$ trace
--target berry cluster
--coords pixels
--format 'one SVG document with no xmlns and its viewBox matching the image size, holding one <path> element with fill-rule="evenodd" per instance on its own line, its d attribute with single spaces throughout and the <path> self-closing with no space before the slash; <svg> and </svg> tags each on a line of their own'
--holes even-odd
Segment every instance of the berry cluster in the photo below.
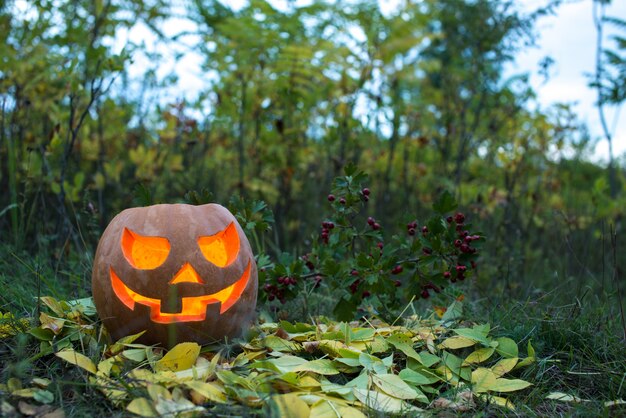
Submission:
<svg viewBox="0 0 626 418">
<path fill-rule="evenodd" d="M 448 216 L 446 219 L 447 223 L 455 226 L 457 237 L 454 242 L 454 246 L 462 254 L 474 254 L 477 252 L 476 248 L 471 246 L 473 241 L 476 241 L 482 238 L 478 235 L 470 235 L 469 231 L 465 229 L 465 215 L 459 212 L 452 216 Z M 463 281 L 468 267 L 460 263 L 456 265 L 454 270 L 456 274 L 453 275 L 451 272 L 447 271 L 443 273 L 444 278 L 449 279 L 453 283 L 458 280 Z M 477 267 L 473 259 L 470 263 L 472 268 Z"/>
<path fill-rule="evenodd" d="M 427 299 L 431 296 L 429 290 L 433 290 L 436 293 L 440 293 L 442 289 L 433 283 L 431 282 L 422 286 L 422 290 L 420 294 L 420 295 L 423 299 Z"/>
<path fill-rule="evenodd" d="M 371 192 L 369 188 L 362 188 L 360 192 L 361 199 L 365 202 L 367 202 L 369 201 L 369 197 Z"/>
<path fill-rule="evenodd" d="M 330 231 L 335 228 L 335 224 L 333 222 L 327 221 L 323 221 L 321 225 L 322 227 L 321 234 L 320 236 L 322 240 L 325 244 L 328 244 Z"/>
<path fill-rule="evenodd" d="M 297 280 L 293 277 L 287 277 L 281 276 L 276 279 L 277 284 L 266 283 L 263 288 L 266 293 L 268 294 L 267 299 L 272 302 L 274 299 L 278 299 L 282 304 L 286 303 L 286 297 L 285 293 L 289 290 L 289 286 L 293 286 L 297 284 Z"/>
<path fill-rule="evenodd" d="M 367 218 L 367 224 L 374 230 L 379 230 L 381 227 L 381 225 L 371 216 Z"/>
</svg>

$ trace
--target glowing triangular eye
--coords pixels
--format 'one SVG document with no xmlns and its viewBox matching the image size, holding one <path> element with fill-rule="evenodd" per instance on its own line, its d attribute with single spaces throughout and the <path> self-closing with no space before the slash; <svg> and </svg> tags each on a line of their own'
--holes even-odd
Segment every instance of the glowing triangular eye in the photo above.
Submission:
<svg viewBox="0 0 626 418">
<path fill-rule="evenodd" d="M 206 236 L 198 238 L 198 244 L 204 257 L 209 261 L 219 267 L 224 267 L 229 265 L 237 258 L 240 244 L 239 239 L 238 232 L 233 222 L 231 222 L 227 228 L 211 236 Z"/>
<path fill-rule="evenodd" d="M 121 243 L 123 253 L 128 262 L 134 267 L 138 269 L 153 269 L 164 263 L 169 253 L 171 246 L 168 240 L 162 237 L 146 236 L 142 236 L 124 227 Z"/>
</svg>

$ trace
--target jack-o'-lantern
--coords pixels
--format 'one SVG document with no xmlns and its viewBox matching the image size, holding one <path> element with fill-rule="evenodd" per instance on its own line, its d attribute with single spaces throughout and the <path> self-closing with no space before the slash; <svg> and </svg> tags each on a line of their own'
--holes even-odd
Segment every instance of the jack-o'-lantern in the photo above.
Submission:
<svg viewBox="0 0 626 418">
<path fill-rule="evenodd" d="M 225 208 L 216 204 L 197 206 L 181 204 L 162 204 L 124 210 L 112 220 L 102 235 L 95 256 L 92 277 L 93 298 L 99 315 L 111 335 L 116 339 L 146 330 L 140 342 L 170 346 L 183 341 L 207 343 L 238 335 L 253 318 L 256 303 L 258 282 L 256 265 L 248 240 L 234 216 Z"/>
</svg>

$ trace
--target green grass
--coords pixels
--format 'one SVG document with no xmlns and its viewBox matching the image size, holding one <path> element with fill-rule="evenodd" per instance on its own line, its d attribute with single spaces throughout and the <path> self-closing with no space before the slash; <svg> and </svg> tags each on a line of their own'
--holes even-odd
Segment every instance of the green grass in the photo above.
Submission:
<svg viewBox="0 0 626 418">
<path fill-rule="evenodd" d="M 466 299 L 464 318 L 476 322 L 490 322 L 493 336 L 511 337 L 524 350 L 528 341 L 532 341 L 538 357 L 538 362 L 518 373 L 516 377 L 532 382 L 533 386 L 510 396 L 517 409 L 514 413 L 495 406 L 478 402 L 475 409 L 466 412 L 446 410 L 444 416 L 514 416 L 555 417 L 626 416 L 626 405 L 607 407 L 604 402 L 626 398 L 626 344 L 616 295 L 587 294 L 580 300 L 572 296 L 562 287 L 551 293 L 538 293 L 529 289 L 525 300 L 510 299 L 502 292 L 499 296 L 474 294 Z M 15 377 L 27 387 L 34 377 L 46 377 L 52 380 L 48 390 L 54 394 L 53 408 L 62 408 L 67 416 L 128 416 L 127 412 L 111 404 L 94 385 L 87 382 L 84 371 L 63 362 L 51 355 L 41 356 L 39 352 L 39 342 L 29 334 L 22 333 L 12 337 L 0 339 L 0 383 L 5 383 Z M 74 263 L 70 270 L 56 270 L 41 260 L 28 259 L 25 255 L 6 254 L 0 265 L 1 312 L 14 312 L 16 317 L 27 317 L 35 326 L 38 309 L 35 296 L 51 294 L 58 298 L 70 299 L 85 295 L 89 268 L 85 263 Z M 222 412 L 237 415 L 263 416 L 264 411 L 240 405 Z M 551 392 L 560 392 L 580 398 L 585 402 L 565 402 L 545 399 Z M 17 408 L 19 400 L 0 390 L 0 402 Z M 309 307 L 309 313 L 323 313 L 324 297 Z M 304 311 L 291 311 L 296 313 L 289 319 L 308 322 L 310 318 L 301 317 Z M 418 311 L 426 312 L 428 304 L 416 304 Z M 34 405 L 41 405 L 33 400 L 25 400 Z"/>
</svg>

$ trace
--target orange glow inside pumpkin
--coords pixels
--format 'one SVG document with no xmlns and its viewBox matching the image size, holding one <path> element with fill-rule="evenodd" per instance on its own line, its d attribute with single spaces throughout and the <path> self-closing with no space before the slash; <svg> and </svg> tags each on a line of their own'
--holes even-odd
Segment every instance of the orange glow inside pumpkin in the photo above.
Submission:
<svg viewBox="0 0 626 418">
<path fill-rule="evenodd" d="M 174 277 L 169 283 L 172 284 L 182 283 L 186 282 L 203 284 L 204 283 L 196 271 L 189 263 L 185 263 L 182 268 L 178 271 Z"/>
<path fill-rule="evenodd" d="M 170 251 L 171 246 L 168 240 L 162 237 L 143 236 L 125 228 L 122 235 L 122 247 L 123 253 L 128 262 L 134 267 L 138 269 L 153 269 L 164 263 Z"/>
<path fill-rule="evenodd" d="M 214 235 L 201 237 L 198 238 L 198 244 L 204 257 L 209 261 L 219 267 L 225 267 L 229 265 L 237 258 L 240 244 L 237 229 L 232 221 L 227 228 Z"/>
<path fill-rule="evenodd" d="M 153 322 L 165 324 L 192 321 L 202 321 L 206 319 L 206 309 L 207 305 L 215 303 L 221 303 L 220 310 L 220 315 L 225 312 L 238 301 L 247 285 L 250 277 L 251 264 L 249 263 L 244 272 L 238 281 L 227 287 L 213 294 L 194 297 L 182 297 L 182 308 L 180 313 L 165 313 L 161 312 L 161 301 L 158 299 L 146 297 L 134 291 L 124 284 L 111 267 L 110 270 L 110 275 L 112 287 L 119 300 L 130 309 L 134 311 L 135 303 L 138 303 L 150 307 L 150 318 Z"/>
</svg>

